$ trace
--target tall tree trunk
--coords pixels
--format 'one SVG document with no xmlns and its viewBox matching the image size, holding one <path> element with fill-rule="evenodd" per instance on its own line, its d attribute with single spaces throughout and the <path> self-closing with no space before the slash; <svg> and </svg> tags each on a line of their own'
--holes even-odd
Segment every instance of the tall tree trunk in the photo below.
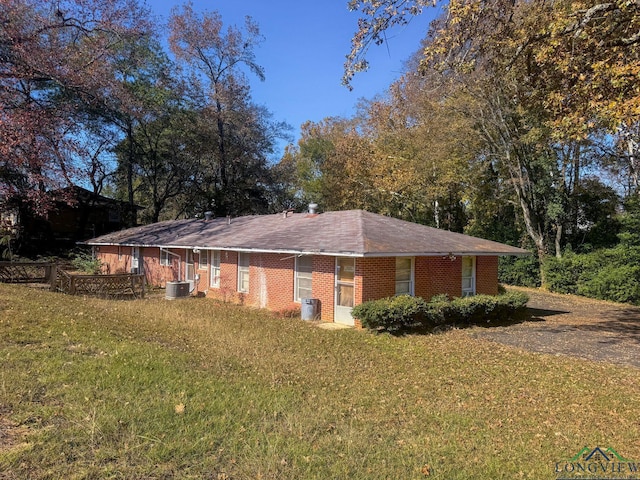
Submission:
<svg viewBox="0 0 640 480">
<path fill-rule="evenodd" d="M 561 258 L 562 256 L 561 245 L 561 240 L 562 236 L 563 228 L 562 224 L 558 224 L 556 225 L 555 246 L 555 254 L 556 258 Z"/>
<path fill-rule="evenodd" d="M 128 120 L 127 125 L 128 155 L 126 169 L 126 177 L 127 187 L 128 203 L 130 208 L 130 212 L 126 221 L 129 227 L 133 227 L 137 224 L 135 204 L 134 201 L 133 172 L 133 167 L 135 151 L 134 146 L 133 123 Z"/>
<path fill-rule="evenodd" d="M 222 115 L 222 106 L 219 100 L 216 99 L 217 120 L 218 138 L 219 168 L 219 173 L 221 194 L 219 196 L 219 205 L 217 205 L 218 213 L 228 215 L 233 213 L 229 211 L 228 192 L 227 163 L 225 144 L 225 134 L 224 121 Z"/>
<path fill-rule="evenodd" d="M 535 245 L 540 267 L 540 277 L 542 286 L 544 287 L 546 282 L 543 265 L 545 259 L 548 254 L 546 240 L 543 228 L 539 221 L 536 221 L 532 212 L 531 208 L 525 197 L 521 187 L 514 181 L 514 188 L 521 207 L 525 229 Z"/>
</svg>

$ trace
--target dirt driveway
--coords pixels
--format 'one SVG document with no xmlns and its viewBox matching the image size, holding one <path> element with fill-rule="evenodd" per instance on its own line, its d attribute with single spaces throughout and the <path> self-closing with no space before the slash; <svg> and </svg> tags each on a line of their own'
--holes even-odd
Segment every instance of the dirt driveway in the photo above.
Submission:
<svg viewBox="0 0 640 480">
<path fill-rule="evenodd" d="M 477 327 L 468 332 L 472 336 L 532 351 L 560 355 L 568 355 L 596 361 L 640 367 L 640 307 L 636 307 L 574 296 L 549 293 L 533 289 L 516 288 L 530 295 L 529 308 L 532 316 L 530 320 L 523 323 L 507 326 L 483 328 Z"/>
</svg>

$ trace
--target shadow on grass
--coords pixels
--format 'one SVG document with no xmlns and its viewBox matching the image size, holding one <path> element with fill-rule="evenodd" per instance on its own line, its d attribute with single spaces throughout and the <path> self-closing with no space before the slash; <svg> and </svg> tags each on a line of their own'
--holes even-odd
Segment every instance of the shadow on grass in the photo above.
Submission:
<svg viewBox="0 0 640 480">
<path fill-rule="evenodd" d="M 640 343 L 640 310 L 635 308 L 619 309 L 600 313 L 594 312 L 594 322 L 577 325 L 576 328 L 582 332 L 590 332 L 612 334 L 616 336 L 607 338 L 611 342 L 612 338 L 618 338 L 621 340 L 629 340 Z"/>
<path fill-rule="evenodd" d="M 571 312 L 560 310 L 554 310 L 538 308 L 527 308 L 527 315 L 529 316 L 528 321 L 545 321 L 545 318 L 557 315 L 567 314 Z"/>
</svg>

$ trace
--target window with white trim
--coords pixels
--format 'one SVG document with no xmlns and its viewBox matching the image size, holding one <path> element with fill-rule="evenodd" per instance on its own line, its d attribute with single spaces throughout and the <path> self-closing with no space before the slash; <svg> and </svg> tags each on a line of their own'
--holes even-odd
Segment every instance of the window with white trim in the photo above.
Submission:
<svg viewBox="0 0 640 480">
<path fill-rule="evenodd" d="M 238 292 L 244 293 L 248 293 L 249 289 L 249 274 L 250 258 L 250 254 L 245 252 L 238 252 Z"/>
<path fill-rule="evenodd" d="M 476 256 L 462 256 L 462 297 L 472 296 L 476 294 Z"/>
<path fill-rule="evenodd" d="M 299 302 L 304 298 L 312 298 L 312 283 L 313 261 L 313 256 L 309 255 L 296 257 L 295 262 L 295 301 Z"/>
<path fill-rule="evenodd" d="M 216 288 L 220 288 L 220 251 L 216 250 L 210 250 L 209 253 L 210 275 L 210 287 Z"/>
<path fill-rule="evenodd" d="M 395 289 L 395 295 L 414 295 L 414 288 L 413 281 L 414 259 L 411 257 L 396 257 Z"/>
<path fill-rule="evenodd" d="M 160 265 L 163 266 L 171 266 L 171 261 L 169 252 L 165 249 L 160 249 Z"/>
<path fill-rule="evenodd" d="M 207 257 L 206 251 L 198 250 L 197 259 L 197 270 L 207 270 L 208 266 Z"/>
</svg>

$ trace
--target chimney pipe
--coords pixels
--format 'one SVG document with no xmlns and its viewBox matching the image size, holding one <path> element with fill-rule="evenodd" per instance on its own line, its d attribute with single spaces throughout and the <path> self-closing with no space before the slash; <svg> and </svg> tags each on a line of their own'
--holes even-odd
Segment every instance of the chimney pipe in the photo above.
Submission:
<svg viewBox="0 0 640 480">
<path fill-rule="evenodd" d="M 208 211 L 204 212 L 205 221 L 209 221 L 213 219 L 213 215 L 214 215 L 212 211 Z"/>
<path fill-rule="evenodd" d="M 317 212 L 318 205 L 315 203 L 310 203 L 308 206 L 308 213 L 311 214 L 316 214 Z"/>
</svg>

